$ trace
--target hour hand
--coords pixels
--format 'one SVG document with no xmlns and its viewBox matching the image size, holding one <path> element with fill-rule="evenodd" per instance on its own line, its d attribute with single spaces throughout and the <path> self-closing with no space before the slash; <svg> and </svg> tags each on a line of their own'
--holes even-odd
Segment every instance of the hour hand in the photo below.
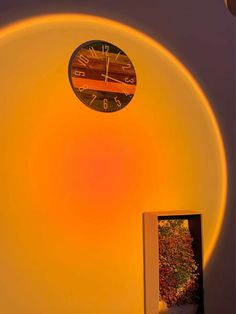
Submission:
<svg viewBox="0 0 236 314">
<path fill-rule="evenodd" d="M 125 83 L 119 80 L 114 78 L 107 75 L 101 74 L 101 76 L 105 77 L 105 82 L 108 78 L 109 79 L 119 83 L 125 84 Z"/>
</svg>

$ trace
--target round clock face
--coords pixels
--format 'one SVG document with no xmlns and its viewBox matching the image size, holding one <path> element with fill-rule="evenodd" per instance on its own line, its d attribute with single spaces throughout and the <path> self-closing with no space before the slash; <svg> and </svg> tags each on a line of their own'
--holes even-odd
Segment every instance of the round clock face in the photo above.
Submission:
<svg viewBox="0 0 236 314">
<path fill-rule="evenodd" d="M 78 98 L 87 106 L 98 111 L 105 112 L 113 112 L 122 109 L 130 102 L 134 95 L 136 87 L 136 75 L 134 67 L 128 56 L 119 48 L 108 42 L 95 40 L 87 42 L 79 46 L 74 52 L 69 63 L 69 78 L 73 89 Z"/>
</svg>

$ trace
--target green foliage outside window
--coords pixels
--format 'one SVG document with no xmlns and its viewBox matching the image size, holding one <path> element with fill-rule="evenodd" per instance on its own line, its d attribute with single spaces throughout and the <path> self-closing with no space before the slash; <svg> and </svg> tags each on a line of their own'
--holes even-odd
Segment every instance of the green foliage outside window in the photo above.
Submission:
<svg viewBox="0 0 236 314">
<path fill-rule="evenodd" d="M 159 285 L 160 289 L 160 301 L 164 301 L 169 308 L 174 305 L 191 304 L 195 304 L 199 302 L 199 292 L 198 279 L 199 275 L 198 270 L 198 266 L 194 258 L 194 254 L 192 246 L 193 239 L 191 236 L 188 226 L 188 221 L 183 219 L 175 219 L 171 220 L 160 220 L 158 224 L 159 244 L 159 274 L 160 281 Z"/>
</svg>

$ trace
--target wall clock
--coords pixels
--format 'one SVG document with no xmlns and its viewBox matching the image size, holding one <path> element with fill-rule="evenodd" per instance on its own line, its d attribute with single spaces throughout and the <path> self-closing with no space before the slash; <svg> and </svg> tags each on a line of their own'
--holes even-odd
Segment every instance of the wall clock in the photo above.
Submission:
<svg viewBox="0 0 236 314">
<path fill-rule="evenodd" d="M 78 98 L 87 106 L 98 111 L 107 112 L 113 112 L 122 109 L 130 102 L 134 95 L 136 84 L 136 76 L 134 67 L 128 56 L 119 48 L 108 42 L 96 40 L 84 43 L 77 48 L 70 59 L 69 68 L 69 77 L 73 89 Z"/>
</svg>

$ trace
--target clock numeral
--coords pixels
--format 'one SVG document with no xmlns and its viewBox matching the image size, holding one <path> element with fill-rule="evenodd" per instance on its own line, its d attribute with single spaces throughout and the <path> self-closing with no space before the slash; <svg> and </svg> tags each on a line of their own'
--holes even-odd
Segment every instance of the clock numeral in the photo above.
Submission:
<svg viewBox="0 0 236 314">
<path fill-rule="evenodd" d="M 108 108 L 108 99 L 104 99 L 103 102 L 103 106 L 104 110 L 107 110 Z"/>
<path fill-rule="evenodd" d="M 97 55 L 95 49 L 93 47 L 89 47 L 89 50 L 91 54 L 93 57 L 97 57 Z"/>
<path fill-rule="evenodd" d="M 125 95 L 126 96 L 130 96 L 130 94 L 123 89 L 124 90 L 122 90 Z"/>
<path fill-rule="evenodd" d="M 102 53 L 103 55 L 108 56 L 109 49 L 109 45 L 102 45 Z"/>
<path fill-rule="evenodd" d="M 96 98 L 97 96 L 93 94 L 92 97 L 93 97 L 91 101 L 90 100 L 90 105 L 92 105 L 92 104 Z"/>
<path fill-rule="evenodd" d="M 117 96 L 115 97 L 114 98 L 114 99 L 118 107 L 121 107 L 122 105 L 122 104 L 118 98 Z"/>
<path fill-rule="evenodd" d="M 85 72 L 76 70 L 74 71 L 74 75 L 84 77 L 85 76 Z"/>
<path fill-rule="evenodd" d="M 123 71 L 124 71 L 131 68 L 133 66 L 129 63 L 125 64 L 127 65 L 122 66 Z"/>
<path fill-rule="evenodd" d="M 127 76 L 125 79 L 125 83 L 129 83 L 134 84 L 135 83 L 135 79 L 133 78 L 129 79 Z"/>
<path fill-rule="evenodd" d="M 122 51 L 119 51 L 116 56 L 115 59 L 116 62 L 118 58 L 121 52 Z"/>
<path fill-rule="evenodd" d="M 83 86 L 79 87 L 79 92 L 83 92 L 84 90 L 88 89 L 88 85 L 84 84 Z"/>
<path fill-rule="evenodd" d="M 85 56 L 81 54 L 80 54 L 78 58 L 78 62 L 86 67 L 89 62 L 89 59 Z"/>
</svg>

